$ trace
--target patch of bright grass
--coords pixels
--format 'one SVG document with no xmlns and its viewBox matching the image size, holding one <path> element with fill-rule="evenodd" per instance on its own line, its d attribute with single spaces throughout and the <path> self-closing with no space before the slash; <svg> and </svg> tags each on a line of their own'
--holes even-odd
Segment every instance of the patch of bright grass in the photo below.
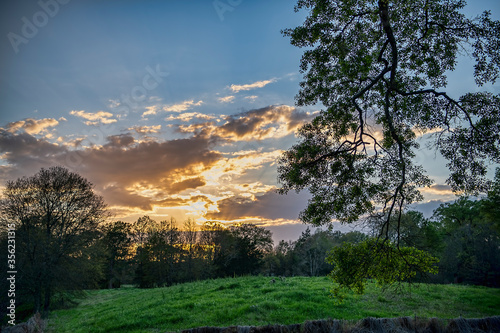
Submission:
<svg viewBox="0 0 500 333">
<path fill-rule="evenodd" d="M 53 311 L 49 319 L 49 332 L 163 332 L 205 326 L 259 325 L 304 323 L 304 321 L 331 318 L 336 319 L 357 320 L 368 317 L 395 317 L 408 316 L 448 318 L 462 317 L 471 318 L 500 315 L 500 289 L 454 285 L 414 285 L 410 294 L 383 291 L 371 282 L 364 295 L 347 294 L 343 303 L 337 304 L 329 295 L 331 281 L 325 277 L 310 278 L 306 277 L 295 277 L 270 283 L 270 277 L 242 277 L 202 281 L 178 285 L 166 288 L 148 289 L 126 288 L 111 290 L 89 291 L 86 298 L 82 299 L 75 308 Z"/>
</svg>

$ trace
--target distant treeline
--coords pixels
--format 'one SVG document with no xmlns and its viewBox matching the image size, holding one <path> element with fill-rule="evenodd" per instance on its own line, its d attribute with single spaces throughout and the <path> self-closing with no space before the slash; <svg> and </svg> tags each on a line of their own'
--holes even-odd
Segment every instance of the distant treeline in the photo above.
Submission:
<svg viewBox="0 0 500 333">
<path fill-rule="evenodd" d="M 346 242 L 357 243 L 367 239 L 371 236 L 358 231 L 344 232 L 317 229 L 314 233 L 308 227 L 296 241 L 281 241 L 274 247 L 271 232 L 262 227 L 249 224 L 242 224 L 226 227 L 216 222 L 208 222 L 199 228 L 189 219 L 180 228 L 173 220 L 157 222 L 144 215 L 134 223 L 114 222 L 105 226 L 102 231 L 102 245 L 107 255 L 103 259 L 103 277 L 100 286 L 110 288 L 124 284 L 133 284 L 144 288 L 168 285 L 195 280 L 232 276 L 259 274 L 271 276 L 317 276 L 329 274 L 333 267 L 324 260 L 329 250 Z M 412 246 L 430 253 L 439 259 L 439 271 L 437 275 L 416 277 L 420 281 L 424 280 L 436 283 L 461 283 L 500 287 L 500 238 L 498 221 L 492 218 L 487 199 L 477 200 L 462 198 L 455 202 L 442 205 L 435 211 L 432 219 L 425 218 L 421 212 L 407 211 L 402 217 L 399 229 L 399 243 L 403 246 Z M 389 230 L 389 236 L 397 243 L 396 222 L 393 229 Z M 376 223 L 368 221 L 368 227 Z"/>
<path fill-rule="evenodd" d="M 100 257 L 102 270 L 101 288 L 118 287 L 122 284 L 134 284 L 143 288 L 165 286 L 189 281 L 222 277 L 260 274 L 271 276 L 317 276 L 326 275 L 334 268 L 325 261 L 328 251 L 344 242 L 355 243 L 368 239 L 370 235 L 358 231 L 344 232 L 318 229 L 313 233 L 308 227 L 296 241 L 281 241 L 274 247 L 271 232 L 265 228 L 250 224 L 240 224 L 226 227 L 217 222 L 207 222 L 199 228 L 191 219 L 178 226 L 174 219 L 158 222 L 144 215 L 134 223 L 115 222 L 105 225 L 101 232 L 101 244 L 104 256 Z M 412 246 L 430 253 L 439 259 L 439 271 L 438 275 L 417 278 L 436 283 L 462 283 L 500 287 L 500 242 L 498 223 L 493 223 L 486 214 L 485 201 L 462 198 L 455 202 L 441 205 L 435 212 L 432 219 L 426 219 L 421 212 L 409 211 L 403 215 L 398 239 L 402 246 Z M 397 242 L 396 223 L 394 229 L 389 231 L 392 241 Z"/>
</svg>

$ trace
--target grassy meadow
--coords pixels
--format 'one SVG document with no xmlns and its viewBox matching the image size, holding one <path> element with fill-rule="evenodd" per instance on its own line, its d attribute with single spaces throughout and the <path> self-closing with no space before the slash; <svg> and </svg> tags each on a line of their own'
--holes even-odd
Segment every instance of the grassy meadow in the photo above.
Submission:
<svg viewBox="0 0 500 333">
<path fill-rule="evenodd" d="M 327 277 L 298 277 L 278 279 L 273 284 L 270 277 L 242 277 L 211 280 L 181 284 L 169 287 L 152 289 L 140 289 L 129 287 L 118 289 L 89 291 L 76 307 L 53 311 L 49 318 L 49 332 L 165 332 L 204 326 L 219 326 L 285 324 L 303 323 L 304 321 L 331 318 L 335 319 L 356 320 L 368 317 L 390 317 L 415 316 L 427 318 L 436 317 L 446 319 L 459 317 L 472 318 L 500 315 L 500 289 L 482 287 L 455 285 L 432 285 L 428 284 L 414 285 L 410 294 L 383 291 L 374 284 L 370 284 L 365 295 L 349 294 L 341 305 L 328 296 L 331 282 Z"/>
</svg>

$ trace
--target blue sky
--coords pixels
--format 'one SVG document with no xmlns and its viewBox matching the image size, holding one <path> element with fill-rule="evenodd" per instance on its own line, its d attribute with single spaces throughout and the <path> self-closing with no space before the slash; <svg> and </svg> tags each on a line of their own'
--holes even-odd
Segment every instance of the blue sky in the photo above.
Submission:
<svg viewBox="0 0 500 333">
<path fill-rule="evenodd" d="M 294 108 L 294 98 L 300 86 L 299 60 L 303 51 L 292 46 L 279 30 L 301 25 L 306 13 L 294 13 L 294 1 L 224 0 L 218 1 L 43 0 L 2 2 L 0 8 L 0 77 L 0 182 L 32 174 L 41 168 L 56 164 L 66 166 L 92 181 L 108 203 L 116 218 L 131 221 L 144 214 L 159 220 L 174 216 L 181 224 L 187 217 L 201 222 L 210 219 L 258 223 L 271 227 L 277 238 L 296 238 L 303 225 L 297 225 L 297 213 L 306 206 L 307 193 L 282 197 L 274 193 L 276 186 L 276 157 L 296 141 L 294 132 L 302 123 L 311 119 L 320 107 Z M 431 152 L 421 151 L 419 158 L 439 186 L 427 192 L 424 208 L 454 198 L 443 186 L 446 176 L 441 163 Z M 463 69 L 450 76 L 449 90 L 459 95 L 474 83 L 469 63 L 464 62 Z M 477 1 L 467 7 L 472 14 L 490 8 L 494 19 L 500 18 L 498 1 Z M 498 94 L 498 85 L 485 88 Z"/>
</svg>

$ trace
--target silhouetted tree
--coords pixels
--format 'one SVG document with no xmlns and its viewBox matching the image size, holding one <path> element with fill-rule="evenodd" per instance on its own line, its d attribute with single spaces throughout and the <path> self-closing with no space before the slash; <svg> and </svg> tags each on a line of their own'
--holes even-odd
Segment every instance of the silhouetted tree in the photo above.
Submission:
<svg viewBox="0 0 500 333">
<path fill-rule="evenodd" d="M 473 194 L 486 191 L 490 184 L 486 174 L 489 162 L 500 163 L 500 97 L 489 92 L 470 92 L 456 99 L 441 89 L 447 85 L 447 73 L 454 70 L 461 50 L 467 49 L 476 62 L 474 76 L 478 86 L 495 82 L 499 75 L 500 59 L 500 22 L 491 20 L 489 11 L 471 20 L 459 12 L 467 2 L 458 0 L 346 1 L 298 0 L 296 10 L 305 9 L 309 11 L 303 25 L 283 31 L 295 46 L 307 48 L 302 57 L 300 68 L 305 75 L 296 101 L 299 106 L 321 103 L 325 108 L 312 122 L 304 125 L 298 132 L 301 141 L 283 154 L 278 168 L 281 193 L 308 189 L 312 195 L 307 207 L 300 215 L 301 220 L 318 226 L 330 224 L 334 220 L 352 224 L 367 215 L 378 215 L 384 218 L 376 239 L 384 244 L 373 245 L 372 249 L 387 250 L 386 255 L 403 255 L 402 251 L 392 251 L 386 231 L 392 222 L 399 226 L 406 206 L 423 198 L 418 188 L 430 185 L 431 181 L 421 166 L 414 163 L 418 132 L 434 131 L 438 134 L 428 140 L 448 161 L 450 175 L 447 181 L 453 191 Z M 400 258 L 417 263 L 430 263 L 432 258 Z M 421 252 L 404 251 L 406 255 L 426 255 Z M 418 270 L 429 270 L 428 265 L 412 267 Z M 364 243 L 358 249 L 368 255 Z M 374 258 L 365 262 L 372 263 L 380 254 L 373 253 Z M 369 267 L 357 266 L 361 271 Z"/>
<path fill-rule="evenodd" d="M 106 251 L 107 266 L 106 275 L 107 286 L 109 289 L 121 286 L 123 272 L 127 267 L 127 261 L 130 261 L 132 243 L 131 234 L 132 229 L 130 224 L 122 221 L 117 221 L 104 225 L 102 228 L 103 235 L 102 240 L 103 245 Z"/>
<path fill-rule="evenodd" d="M 35 175 L 7 182 L 1 203 L 1 225 L 3 230 L 10 224 L 15 225 L 16 249 L 16 268 L 18 272 L 18 288 L 32 296 L 35 312 L 43 311 L 46 315 L 50 307 L 52 297 L 56 292 L 66 290 L 76 290 L 93 286 L 102 278 L 102 264 L 94 251 L 99 235 L 98 226 L 107 217 L 106 206 L 102 198 L 94 193 L 92 184 L 79 175 L 61 167 L 53 167 L 46 169 L 42 169 Z"/>
</svg>

